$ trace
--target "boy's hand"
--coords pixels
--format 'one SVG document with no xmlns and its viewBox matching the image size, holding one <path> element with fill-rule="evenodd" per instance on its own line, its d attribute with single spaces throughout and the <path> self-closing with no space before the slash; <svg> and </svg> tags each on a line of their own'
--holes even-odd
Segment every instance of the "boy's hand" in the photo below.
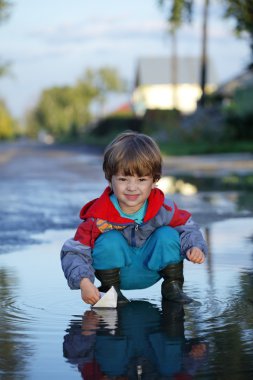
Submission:
<svg viewBox="0 0 253 380">
<path fill-rule="evenodd" d="M 83 278 L 80 283 L 81 295 L 82 298 L 85 303 L 93 305 L 94 304 L 100 299 L 100 295 L 99 291 L 88 278 Z"/>
<path fill-rule="evenodd" d="M 190 261 L 194 263 L 202 264 L 205 260 L 205 256 L 203 252 L 197 247 L 193 247 L 187 251 L 186 254 L 186 255 L 189 260 Z"/>
</svg>

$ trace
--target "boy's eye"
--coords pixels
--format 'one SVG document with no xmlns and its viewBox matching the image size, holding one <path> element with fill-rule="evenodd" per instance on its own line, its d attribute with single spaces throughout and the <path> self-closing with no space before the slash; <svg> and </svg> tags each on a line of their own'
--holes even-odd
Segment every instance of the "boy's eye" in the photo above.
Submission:
<svg viewBox="0 0 253 380">
<path fill-rule="evenodd" d="M 139 178 L 139 181 L 142 182 L 147 181 L 147 178 Z"/>
<path fill-rule="evenodd" d="M 119 177 L 118 180 L 121 181 L 126 181 L 126 178 L 122 177 Z"/>
</svg>

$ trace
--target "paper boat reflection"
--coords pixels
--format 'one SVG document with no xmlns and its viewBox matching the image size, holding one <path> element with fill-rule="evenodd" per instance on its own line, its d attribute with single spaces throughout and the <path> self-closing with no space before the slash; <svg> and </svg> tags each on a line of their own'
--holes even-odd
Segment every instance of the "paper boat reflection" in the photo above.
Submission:
<svg viewBox="0 0 253 380">
<path fill-rule="evenodd" d="M 102 296 L 99 301 L 95 304 L 94 303 L 93 308 L 117 308 L 117 300 L 118 296 L 116 291 L 114 287 L 112 286 L 106 293 L 102 294 L 101 292 Z"/>
</svg>

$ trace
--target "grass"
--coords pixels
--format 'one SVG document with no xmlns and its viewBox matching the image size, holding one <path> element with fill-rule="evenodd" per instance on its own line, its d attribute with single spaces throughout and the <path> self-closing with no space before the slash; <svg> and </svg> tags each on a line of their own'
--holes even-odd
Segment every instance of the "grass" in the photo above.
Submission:
<svg viewBox="0 0 253 380">
<path fill-rule="evenodd" d="M 253 141 L 229 141 L 227 142 L 222 142 L 216 143 L 204 142 L 178 143 L 159 143 L 162 153 L 166 155 L 177 155 L 175 156 L 190 155 L 212 154 L 219 153 L 253 153 Z"/>
</svg>

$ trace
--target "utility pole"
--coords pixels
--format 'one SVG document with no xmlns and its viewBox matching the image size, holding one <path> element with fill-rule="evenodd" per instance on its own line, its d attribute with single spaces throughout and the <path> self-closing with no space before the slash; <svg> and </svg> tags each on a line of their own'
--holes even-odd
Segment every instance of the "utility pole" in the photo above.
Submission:
<svg viewBox="0 0 253 380">
<path fill-rule="evenodd" d="M 201 60 L 200 85 L 202 93 L 200 100 L 200 104 L 203 108 L 204 107 L 206 102 L 206 88 L 208 64 L 207 63 L 207 24 L 208 20 L 209 0 L 205 0 L 203 12 L 202 36 L 202 45 Z"/>
<path fill-rule="evenodd" d="M 177 39 L 176 30 L 172 30 L 171 33 L 172 50 L 171 59 L 171 71 L 172 91 L 172 108 L 177 109 L 178 107 L 178 98 L 177 94 L 178 82 L 178 72 L 177 67 L 178 63 L 177 48 Z"/>
</svg>

